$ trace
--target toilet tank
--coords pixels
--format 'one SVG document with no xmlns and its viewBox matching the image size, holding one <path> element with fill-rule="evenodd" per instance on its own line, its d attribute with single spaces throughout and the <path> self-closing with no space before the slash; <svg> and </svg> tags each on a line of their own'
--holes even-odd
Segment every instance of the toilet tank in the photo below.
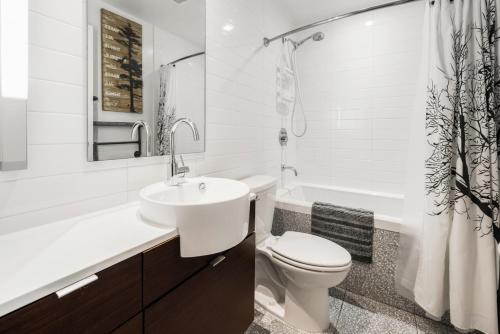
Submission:
<svg viewBox="0 0 500 334">
<path fill-rule="evenodd" d="M 264 240 L 271 235 L 272 224 L 273 220 L 275 204 L 275 199 L 277 187 L 277 180 L 275 177 L 264 175 L 257 175 L 241 180 L 243 182 L 249 186 L 251 192 L 257 194 L 256 203 L 255 225 L 256 241 L 258 243 Z"/>
</svg>

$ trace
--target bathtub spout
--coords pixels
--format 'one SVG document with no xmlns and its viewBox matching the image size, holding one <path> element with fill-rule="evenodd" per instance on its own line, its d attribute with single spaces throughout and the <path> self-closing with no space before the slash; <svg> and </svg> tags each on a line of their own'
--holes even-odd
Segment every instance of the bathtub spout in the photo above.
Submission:
<svg viewBox="0 0 500 334">
<path fill-rule="evenodd" d="M 283 172 L 287 170 L 289 170 L 293 171 L 293 172 L 296 177 L 298 176 L 298 172 L 297 172 L 296 168 L 282 164 L 281 167 L 281 171 Z"/>
</svg>

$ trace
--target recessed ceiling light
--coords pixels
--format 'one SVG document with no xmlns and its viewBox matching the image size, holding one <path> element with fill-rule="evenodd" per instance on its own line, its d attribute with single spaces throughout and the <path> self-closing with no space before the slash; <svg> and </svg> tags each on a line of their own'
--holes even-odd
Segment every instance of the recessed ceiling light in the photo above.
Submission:
<svg viewBox="0 0 500 334">
<path fill-rule="evenodd" d="M 369 26 L 373 25 L 374 22 L 370 20 L 365 22 L 365 26 Z"/>
<path fill-rule="evenodd" d="M 223 26 L 223 30 L 229 32 L 233 30 L 234 29 L 234 25 L 230 23 L 227 24 Z"/>
</svg>

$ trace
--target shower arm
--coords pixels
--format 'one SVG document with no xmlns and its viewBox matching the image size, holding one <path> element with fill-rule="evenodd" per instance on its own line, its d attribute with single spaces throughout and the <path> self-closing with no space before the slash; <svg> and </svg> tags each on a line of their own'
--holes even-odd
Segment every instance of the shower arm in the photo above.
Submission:
<svg viewBox="0 0 500 334">
<path fill-rule="evenodd" d="M 345 18 L 360 14 L 371 11 L 400 5 L 412 2 L 421 1 L 423 0 L 399 0 L 396 1 L 379 5 L 365 8 L 347 13 L 315 22 L 295 29 L 289 31 L 271 38 L 264 38 L 263 41 L 264 46 L 269 47 L 270 43 L 288 36 L 299 32 L 305 30 L 321 25 L 336 21 Z"/>
<path fill-rule="evenodd" d="M 307 41 L 313 38 L 314 35 L 312 35 L 308 37 L 301 40 L 302 41 L 296 42 L 296 43 L 295 47 L 297 48 Z"/>
</svg>

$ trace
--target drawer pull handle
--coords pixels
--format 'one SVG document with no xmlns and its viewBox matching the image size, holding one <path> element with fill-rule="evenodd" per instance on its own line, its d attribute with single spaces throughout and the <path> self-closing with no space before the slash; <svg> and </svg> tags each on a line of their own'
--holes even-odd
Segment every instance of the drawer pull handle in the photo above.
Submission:
<svg viewBox="0 0 500 334">
<path fill-rule="evenodd" d="M 226 257 L 224 256 L 219 256 L 212 261 L 211 262 L 212 267 L 215 267 L 226 259 Z"/>
<path fill-rule="evenodd" d="M 86 286 L 95 281 L 98 280 L 98 276 L 94 274 L 81 280 L 76 282 L 73 284 L 61 289 L 56 292 L 57 297 L 60 299 L 69 294 L 70 294 L 75 291 Z"/>
</svg>

